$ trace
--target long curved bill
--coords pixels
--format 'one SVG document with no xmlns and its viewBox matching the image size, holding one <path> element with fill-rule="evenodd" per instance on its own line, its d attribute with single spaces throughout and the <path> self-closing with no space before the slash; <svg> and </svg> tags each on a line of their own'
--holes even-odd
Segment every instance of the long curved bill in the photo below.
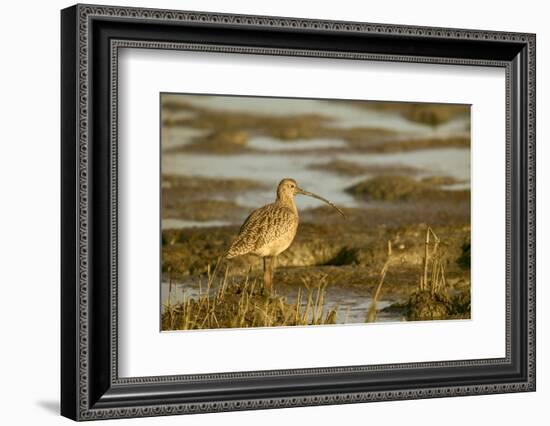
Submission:
<svg viewBox="0 0 550 426">
<path fill-rule="evenodd" d="M 335 209 L 336 210 L 345 218 L 346 217 L 342 211 L 335 205 L 326 199 L 316 194 L 304 190 L 300 188 L 297 188 L 297 193 L 300 194 L 309 196 L 320 200 L 324 202 Z"/>
</svg>

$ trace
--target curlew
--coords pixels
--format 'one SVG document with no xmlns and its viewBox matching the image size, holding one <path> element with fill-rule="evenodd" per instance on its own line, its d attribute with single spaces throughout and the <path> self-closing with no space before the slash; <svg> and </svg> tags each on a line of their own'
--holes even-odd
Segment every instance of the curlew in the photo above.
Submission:
<svg viewBox="0 0 550 426">
<path fill-rule="evenodd" d="M 338 211 L 341 215 L 345 217 L 342 211 L 329 201 L 318 195 L 304 190 L 299 187 L 294 179 L 285 178 L 278 184 L 276 201 L 253 211 L 245 220 L 226 255 L 227 259 L 247 254 L 252 254 L 263 258 L 264 274 L 264 288 L 270 292 L 272 288 L 273 271 L 276 257 L 291 245 L 298 229 L 299 219 L 298 211 L 295 202 L 295 196 L 299 194 L 309 196 L 323 201 Z"/>
</svg>

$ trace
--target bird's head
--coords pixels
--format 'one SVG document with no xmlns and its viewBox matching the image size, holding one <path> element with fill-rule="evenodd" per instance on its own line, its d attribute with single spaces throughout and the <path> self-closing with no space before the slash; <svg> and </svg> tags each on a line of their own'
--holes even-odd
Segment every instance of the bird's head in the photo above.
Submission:
<svg viewBox="0 0 550 426">
<path fill-rule="evenodd" d="M 297 183 L 294 179 L 288 178 L 284 178 L 286 179 L 281 180 L 278 186 L 277 190 L 277 194 L 278 198 L 284 198 L 293 197 L 299 193 L 300 189 Z"/>
<path fill-rule="evenodd" d="M 326 199 L 320 196 L 300 188 L 295 180 L 291 178 L 286 178 L 281 180 L 277 188 L 277 197 L 279 200 L 293 198 L 296 194 L 305 195 L 321 200 L 335 209 L 344 217 L 345 217 L 344 213 L 337 207 L 332 203 Z"/>
</svg>

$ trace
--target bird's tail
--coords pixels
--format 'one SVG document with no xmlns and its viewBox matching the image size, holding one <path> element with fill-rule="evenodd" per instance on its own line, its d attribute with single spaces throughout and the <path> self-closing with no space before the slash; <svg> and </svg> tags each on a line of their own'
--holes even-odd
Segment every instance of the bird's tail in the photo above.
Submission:
<svg viewBox="0 0 550 426">
<path fill-rule="evenodd" d="M 231 259 L 238 256 L 238 254 L 233 250 L 233 246 L 229 248 L 223 256 L 226 259 Z"/>
<path fill-rule="evenodd" d="M 224 256 L 225 259 L 230 259 L 238 256 L 243 254 L 242 245 L 242 241 L 238 238 L 234 240 Z"/>
</svg>

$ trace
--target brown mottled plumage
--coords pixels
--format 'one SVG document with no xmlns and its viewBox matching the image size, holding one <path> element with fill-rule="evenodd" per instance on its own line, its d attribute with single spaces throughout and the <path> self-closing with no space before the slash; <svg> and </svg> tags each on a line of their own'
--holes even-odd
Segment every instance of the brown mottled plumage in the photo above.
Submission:
<svg viewBox="0 0 550 426">
<path fill-rule="evenodd" d="M 293 179 L 286 178 L 281 181 L 277 188 L 277 197 L 276 201 L 253 211 L 246 219 L 226 255 L 227 259 L 246 254 L 252 254 L 264 258 L 264 285 L 267 290 L 271 288 L 274 258 L 290 246 L 297 232 L 299 221 L 298 213 L 294 199 L 295 195 L 300 194 L 311 196 L 327 203 L 343 214 L 339 209 L 327 200 L 315 194 L 302 190 Z"/>
</svg>

